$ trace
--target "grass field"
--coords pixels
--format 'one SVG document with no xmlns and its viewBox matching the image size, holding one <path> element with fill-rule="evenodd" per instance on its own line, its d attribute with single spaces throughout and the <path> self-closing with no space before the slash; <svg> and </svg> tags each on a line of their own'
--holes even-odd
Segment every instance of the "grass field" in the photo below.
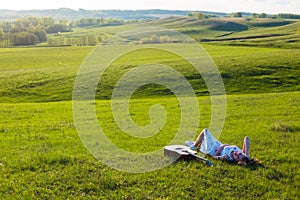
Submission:
<svg viewBox="0 0 300 200">
<path fill-rule="evenodd" d="M 38 102 L 67 100 L 71 100 L 74 81 L 81 63 L 84 59 L 91 51 L 94 47 L 56 47 L 46 48 L 18 48 L 0 49 L 0 69 L 1 73 L 0 86 L 0 102 Z M 208 44 L 204 44 L 203 47 L 209 54 L 218 67 L 224 82 L 227 94 L 240 93 L 256 93 L 294 91 L 299 91 L 300 84 L 300 49 L 287 49 L 273 48 L 228 46 Z M 115 61 L 111 67 L 105 72 L 103 84 L 99 86 L 99 90 L 103 92 L 97 95 L 99 99 L 106 99 L 110 92 L 106 88 L 113 88 L 116 82 L 121 75 L 131 68 L 153 60 L 173 67 L 182 73 L 189 81 L 198 95 L 207 95 L 208 91 L 199 74 L 185 62 L 167 53 L 155 50 L 143 50 L 125 55 Z M 149 91 L 148 95 L 155 93 L 164 94 L 169 94 L 162 88 L 156 88 Z"/>
<path fill-rule="evenodd" d="M 149 25 L 165 27 L 174 29 L 190 36 L 198 41 L 213 42 L 226 45 L 272 47 L 289 48 L 299 48 L 300 35 L 297 31 L 300 25 L 299 20 L 270 19 L 232 18 L 221 18 L 201 20 L 195 20 L 194 18 L 186 17 L 174 17 L 147 23 Z"/>
<path fill-rule="evenodd" d="M 299 26 L 299 22 L 271 21 L 236 19 L 230 23 L 219 21 L 212 26 L 211 22 L 200 22 L 185 18 L 170 18 L 148 24 L 174 28 L 197 39 L 207 38 L 220 41 L 201 42 L 202 47 L 209 53 L 219 70 L 224 82 L 227 95 L 226 116 L 225 124 L 219 139 L 225 143 L 235 144 L 241 147 L 244 136 L 249 135 L 251 142 L 250 154 L 254 158 L 260 159 L 261 163 L 253 166 L 244 167 L 210 159 L 214 162 L 214 167 L 207 167 L 204 163 L 196 161 L 190 162 L 178 161 L 162 169 L 153 172 L 136 174 L 127 173 L 112 169 L 94 158 L 85 147 L 80 139 L 75 126 L 72 108 L 72 92 L 75 79 L 81 64 L 94 47 L 40 47 L 0 48 L 0 199 L 300 199 L 299 191 L 300 176 L 299 141 L 300 131 L 299 111 L 300 103 L 300 60 L 299 35 L 293 32 Z M 152 49 L 145 49 L 124 55 L 115 60 L 105 72 L 97 90 L 95 106 L 99 124 L 112 142 L 126 150 L 134 152 L 150 152 L 161 148 L 169 143 L 176 133 L 180 122 L 180 111 L 177 100 L 169 91 L 162 87 L 146 87 L 138 90 L 130 101 L 130 116 L 139 125 L 147 125 L 150 121 L 148 109 L 153 105 L 159 103 L 165 107 L 168 115 L 167 123 L 160 133 L 147 139 L 136 138 L 125 134 L 117 127 L 112 115 L 110 96 L 113 88 L 120 77 L 130 69 L 140 65 L 155 62 L 170 66 L 183 74 L 192 86 L 198 96 L 199 108 L 201 113 L 198 133 L 204 128 L 209 126 L 211 115 L 211 102 L 208 96 L 208 91 L 201 77 L 185 60 L 170 53 Z M 88 33 L 99 34 L 104 37 L 138 26 L 130 23 L 130 25 L 110 27 L 89 27 L 85 29 L 77 29 L 72 33 L 65 33 L 63 37 L 80 37 Z M 257 38 L 250 37 L 265 34 L 278 34 L 272 36 Z M 224 24 L 230 25 L 225 31 Z M 235 38 L 247 38 L 242 41 Z M 242 30 L 246 25 L 249 30 Z"/>
<path fill-rule="evenodd" d="M 1 189 L 0 190 L 1 198 L 82 198 L 129 199 L 136 198 L 140 199 L 151 198 L 165 199 L 184 198 L 218 198 L 226 199 L 237 198 L 254 199 L 258 198 L 269 199 L 299 199 L 299 159 L 298 155 L 300 130 L 299 116 L 300 92 L 287 93 L 251 95 L 231 95 L 227 97 L 227 113 L 226 122 L 220 140 L 229 143 L 241 145 L 244 136 L 248 135 L 251 139 L 251 152 L 253 157 L 259 159 L 262 163 L 254 168 L 250 168 L 214 161 L 214 167 L 210 168 L 199 162 L 177 162 L 158 171 L 142 174 L 130 174 L 111 169 L 105 166 L 91 156 L 82 144 L 77 134 L 73 123 L 71 102 L 35 103 L 4 103 L 0 104 L 1 115 L 0 140 L 1 147 L 0 156 Z M 143 143 L 129 138 L 118 137 L 118 131 L 111 128 L 110 114 L 102 110 L 98 116 L 108 136 L 114 138 L 114 142 L 129 147 L 133 151 L 137 151 L 141 148 L 145 151 L 163 147 L 165 141 L 150 139 Z M 178 101 L 174 98 L 163 98 L 147 99 L 149 100 L 138 99 L 132 101 L 133 105 L 137 105 L 132 114 L 137 123 L 143 124 L 148 106 L 158 101 L 168 104 L 170 113 L 174 112 Z M 208 124 L 209 116 L 206 112 L 209 106 L 208 97 L 200 97 L 200 109 L 203 114 L 199 131 Z M 169 131 L 164 132 L 166 138 L 176 127 L 171 125 Z M 98 106 L 108 105 L 109 101 L 97 101 Z"/>
</svg>

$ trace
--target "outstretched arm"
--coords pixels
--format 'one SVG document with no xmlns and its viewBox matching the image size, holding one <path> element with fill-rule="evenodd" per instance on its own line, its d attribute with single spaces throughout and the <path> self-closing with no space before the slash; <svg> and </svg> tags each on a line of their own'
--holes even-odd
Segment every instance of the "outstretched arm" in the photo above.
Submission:
<svg viewBox="0 0 300 200">
<path fill-rule="evenodd" d="M 243 146 L 242 152 L 248 156 L 249 158 L 249 152 L 250 144 L 250 140 L 248 136 L 245 136 Z"/>
</svg>

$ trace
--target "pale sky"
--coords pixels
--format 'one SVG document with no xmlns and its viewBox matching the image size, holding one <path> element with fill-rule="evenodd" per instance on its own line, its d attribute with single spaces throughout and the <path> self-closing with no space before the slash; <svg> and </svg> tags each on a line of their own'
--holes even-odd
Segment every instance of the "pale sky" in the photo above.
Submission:
<svg viewBox="0 0 300 200">
<path fill-rule="evenodd" d="M 122 9 L 132 10 L 143 9 L 158 9 L 181 10 L 197 10 L 208 11 L 225 12 L 229 13 L 234 12 L 253 12 L 260 13 L 264 12 L 269 14 L 284 13 L 289 13 L 300 14 L 300 0 L 47 0 L 10 0 L 0 3 L 0 9 L 26 10 L 33 9 L 39 9 L 68 8 L 77 9 L 81 8 L 91 10 L 114 9 Z"/>
</svg>

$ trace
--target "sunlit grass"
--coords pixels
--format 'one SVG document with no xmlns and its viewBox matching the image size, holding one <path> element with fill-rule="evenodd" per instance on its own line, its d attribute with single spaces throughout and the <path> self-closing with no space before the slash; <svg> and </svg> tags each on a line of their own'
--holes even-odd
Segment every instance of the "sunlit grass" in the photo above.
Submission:
<svg viewBox="0 0 300 200">
<path fill-rule="evenodd" d="M 249 135 L 251 142 L 250 152 L 252 157 L 260 160 L 261 164 L 250 167 L 239 166 L 212 160 L 215 166 L 211 168 L 207 167 L 201 162 L 176 162 L 158 171 L 140 174 L 132 174 L 118 171 L 110 168 L 94 158 L 85 147 L 79 137 L 74 124 L 71 101 L 74 81 L 81 63 L 95 47 L 60 47 L 0 48 L 0 199 L 78 199 L 82 198 L 95 199 L 202 199 L 299 199 L 299 146 L 300 126 L 299 118 L 300 96 L 300 56 L 298 35 L 290 35 L 216 44 L 202 44 L 218 67 L 224 82 L 227 94 L 226 121 L 219 139 L 224 143 L 236 144 L 241 147 L 244 136 Z M 112 114 L 109 100 L 112 90 L 119 78 L 129 70 L 140 65 L 156 62 L 170 66 L 183 74 L 190 82 L 197 94 L 200 107 L 200 123 L 197 131 L 209 126 L 211 114 L 210 102 L 207 89 L 200 75 L 184 60 L 166 52 L 147 49 L 123 55 L 110 66 L 103 76 L 103 85 L 99 86 L 95 105 L 97 118 L 107 137 L 115 144 L 128 151 L 137 152 L 150 152 L 161 148 L 169 143 L 176 133 L 180 123 L 180 107 L 177 100 L 170 91 L 163 87 L 154 87 L 140 88 L 130 101 L 130 115 L 137 125 L 144 126 L 150 124 L 149 110 L 152 105 L 157 104 L 163 105 L 168 115 L 165 127 L 156 135 L 147 139 L 136 138 L 123 132 L 117 125 Z M 233 33 L 226 31 L 213 31 L 203 27 L 181 26 L 186 20 L 167 19 L 166 23 L 181 31 L 195 37 L 245 37 L 257 34 L 274 34 L 292 33 L 297 24 L 292 24 L 281 27 L 252 27 L 247 31 Z M 73 33 L 61 34 L 67 37 L 78 37 L 88 34 L 104 34 L 110 35 L 139 26 L 130 25 L 111 27 L 90 27 L 86 29 L 75 29 Z M 291 49 L 269 48 L 262 48 L 273 44 L 278 47 L 282 45 Z M 224 46 L 228 44 L 246 46 Z M 287 40 L 297 40 L 288 44 Z M 245 45 L 254 45 L 260 47 L 250 47 Z M 235 21 L 240 24 L 247 21 Z M 166 22 L 161 21 L 160 26 Z"/>
<path fill-rule="evenodd" d="M 93 47 L 63 47 L 59 48 L 22 48 L 0 49 L 0 59 L 2 62 L 0 64 L 0 102 L 37 102 L 67 100 L 71 100 L 74 81 L 76 77 L 79 67 L 88 54 L 92 51 Z M 227 94 L 240 93 L 257 93 L 274 92 L 295 91 L 299 91 L 300 73 L 299 69 L 300 63 L 300 49 L 294 49 L 265 48 L 249 47 L 235 47 L 205 44 L 203 47 L 207 51 L 218 68 L 223 79 Z M 202 79 L 197 71 L 181 58 L 166 52 L 148 49 L 129 53 L 121 57 L 111 65 L 103 76 L 103 81 L 99 88 L 98 98 L 103 99 L 109 98 L 109 95 L 120 77 L 130 69 L 146 63 L 158 63 L 170 66 L 182 73 L 192 85 L 197 95 L 207 95 L 208 91 Z M 169 95 L 169 92 L 163 88 L 150 88 L 147 94 Z"/>
<path fill-rule="evenodd" d="M 0 103 L 0 139 L 1 149 L 0 154 L 1 192 L 1 198 L 77 198 L 81 197 L 98 198 L 188 198 L 192 197 L 215 198 L 238 198 L 242 196 L 246 198 L 284 198 L 293 199 L 298 198 L 297 188 L 299 179 L 298 166 L 299 129 L 300 125 L 297 117 L 300 112 L 296 109 L 300 106 L 299 97 L 299 92 L 289 93 L 253 95 L 233 95 L 228 97 L 226 122 L 220 138 L 221 142 L 235 144 L 241 147 L 244 135 L 248 135 L 251 140 L 251 156 L 260 160 L 262 164 L 254 168 L 250 168 L 214 161 L 214 167 L 210 168 L 201 162 L 178 162 L 158 171 L 142 174 L 130 174 L 117 171 L 105 166 L 90 155 L 81 142 L 74 127 L 71 102 L 43 103 Z M 171 138 L 166 137 L 155 142 L 149 141 L 141 143 L 139 139 L 135 141 L 115 133 L 115 125 L 110 123 L 109 101 L 97 101 L 96 109 L 104 108 L 97 114 L 107 136 L 113 138 L 113 142 L 131 151 L 150 150 L 154 148 L 161 148 Z M 176 98 L 132 99 L 132 116 L 137 124 L 143 125 L 149 122 L 147 113 L 150 105 L 160 102 L 166 102 L 168 112 L 174 114 L 178 113 Z M 198 131 L 207 126 L 210 116 L 207 111 L 209 104 L 208 97 L 199 97 L 200 109 L 203 114 Z M 278 121 L 289 127 L 294 127 L 293 131 L 273 130 Z M 165 133 L 171 137 L 177 126 L 172 126 Z"/>
</svg>

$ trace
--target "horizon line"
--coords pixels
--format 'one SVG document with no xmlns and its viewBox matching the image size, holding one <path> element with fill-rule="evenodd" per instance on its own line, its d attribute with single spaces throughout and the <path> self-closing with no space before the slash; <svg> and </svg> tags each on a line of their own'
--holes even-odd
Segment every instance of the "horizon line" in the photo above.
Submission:
<svg viewBox="0 0 300 200">
<path fill-rule="evenodd" d="M 0 8 L 0 10 L 13 11 L 36 11 L 55 10 L 66 9 L 76 11 L 84 10 L 89 11 L 107 11 L 111 10 L 124 11 L 143 11 L 152 10 L 171 11 L 175 11 L 194 12 L 206 12 L 215 13 L 230 14 L 239 12 L 244 13 L 251 13 L 249 14 L 255 13 L 260 14 L 258 13 L 263 13 L 271 15 L 274 15 L 275 13 L 260 12 L 242 11 L 233 12 L 219 11 L 201 10 L 197 10 L 171 9 L 164 9 L 156 8 L 158 9 L 153 8 L 145 9 L 106 9 L 93 9 L 77 8 L 77 9 L 66 7 L 58 7 L 60 8 L 56 8 L 38 9 L 34 8 L 30 9 L 14 9 L 4 8 Z M 275 14 L 291 14 L 300 15 L 300 14 L 296 13 L 288 12 L 279 12 Z"/>
</svg>

